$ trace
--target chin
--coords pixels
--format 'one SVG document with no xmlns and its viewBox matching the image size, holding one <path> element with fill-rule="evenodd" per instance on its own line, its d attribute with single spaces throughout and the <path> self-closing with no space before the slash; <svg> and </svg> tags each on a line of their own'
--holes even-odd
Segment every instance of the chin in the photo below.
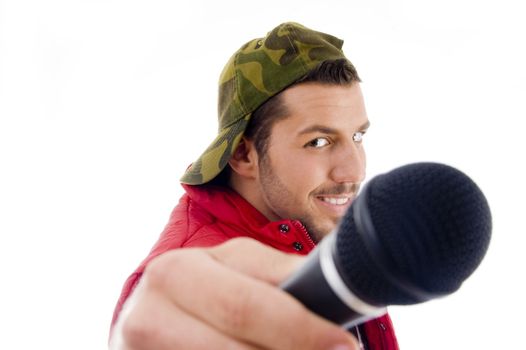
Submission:
<svg viewBox="0 0 526 350">
<path fill-rule="evenodd" d="M 318 227 L 312 234 L 316 239 L 318 242 L 325 237 L 332 233 L 333 231 L 336 227 L 336 225 L 329 225 L 322 227 Z"/>
<path fill-rule="evenodd" d="M 313 216 L 305 217 L 299 219 L 306 227 L 309 234 L 317 243 L 323 238 L 330 234 L 337 226 L 340 219 L 336 219 L 327 217 Z"/>
</svg>

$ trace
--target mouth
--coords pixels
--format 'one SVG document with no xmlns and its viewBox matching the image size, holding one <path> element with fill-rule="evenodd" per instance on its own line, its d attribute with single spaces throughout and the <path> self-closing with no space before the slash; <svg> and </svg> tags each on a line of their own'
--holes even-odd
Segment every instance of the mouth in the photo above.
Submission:
<svg viewBox="0 0 526 350">
<path fill-rule="evenodd" d="M 321 200 L 326 203 L 333 205 L 345 205 L 352 200 L 351 199 L 350 197 L 317 197 Z"/>
<path fill-rule="evenodd" d="M 325 211 L 329 212 L 333 216 L 341 217 L 352 203 L 354 196 L 349 194 L 350 195 L 327 195 L 325 196 L 321 195 L 316 197 L 317 201 L 323 209 Z"/>
</svg>

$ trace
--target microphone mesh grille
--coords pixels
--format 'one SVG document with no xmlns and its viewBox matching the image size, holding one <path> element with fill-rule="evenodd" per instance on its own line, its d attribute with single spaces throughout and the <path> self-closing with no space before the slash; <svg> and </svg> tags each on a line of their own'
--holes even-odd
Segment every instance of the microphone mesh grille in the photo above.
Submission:
<svg viewBox="0 0 526 350">
<path fill-rule="evenodd" d="M 344 279 L 356 294 L 373 305 L 413 304 L 424 300 L 403 285 L 409 285 L 433 295 L 449 294 L 458 289 L 462 283 L 479 265 L 488 247 L 491 234 L 491 216 L 488 204 L 483 194 L 473 181 L 457 169 L 445 165 L 433 163 L 415 163 L 398 168 L 388 173 L 373 178 L 360 196 L 367 195 L 369 213 L 383 252 L 381 260 L 376 252 L 369 251 L 362 235 L 358 234 L 352 209 L 342 219 L 337 239 L 336 259 Z M 390 282 L 385 273 L 402 284 Z"/>
</svg>

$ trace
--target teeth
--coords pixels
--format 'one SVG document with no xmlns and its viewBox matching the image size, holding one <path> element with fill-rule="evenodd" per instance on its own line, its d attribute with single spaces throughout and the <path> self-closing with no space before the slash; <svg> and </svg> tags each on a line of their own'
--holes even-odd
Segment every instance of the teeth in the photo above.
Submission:
<svg viewBox="0 0 526 350">
<path fill-rule="evenodd" d="M 331 198 L 323 197 L 322 200 L 330 204 L 335 205 L 342 205 L 346 204 L 349 200 L 349 198 L 348 197 L 342 198 Z"/>
</svg>

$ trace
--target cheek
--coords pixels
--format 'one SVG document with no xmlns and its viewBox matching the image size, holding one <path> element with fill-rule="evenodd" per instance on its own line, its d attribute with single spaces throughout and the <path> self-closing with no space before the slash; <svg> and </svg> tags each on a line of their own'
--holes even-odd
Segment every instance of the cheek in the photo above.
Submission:
<svg viewBox="0 0 526 350">
<path fill-rule="evenodd" d="M 364 166 L 365 168 L 366 162 L 366 155 L 365 150 L 363 146 L 361 146 L 360 149 L 360 154 L 363 161 Z"/>
<path fill-rule="evenodd" d="M 312 159 L 312 157 L 301 157 L 297 156 L 295 157 L 290 157 L 286 164 L 286 173 L 282 175 L 285 176 L 287 185 L 294 195 L 296 197 L 305 198 L 313 191 L 325 182 L 326 173 L 324 170 L 326 160 L 320 159 Z"/>
</svg>

